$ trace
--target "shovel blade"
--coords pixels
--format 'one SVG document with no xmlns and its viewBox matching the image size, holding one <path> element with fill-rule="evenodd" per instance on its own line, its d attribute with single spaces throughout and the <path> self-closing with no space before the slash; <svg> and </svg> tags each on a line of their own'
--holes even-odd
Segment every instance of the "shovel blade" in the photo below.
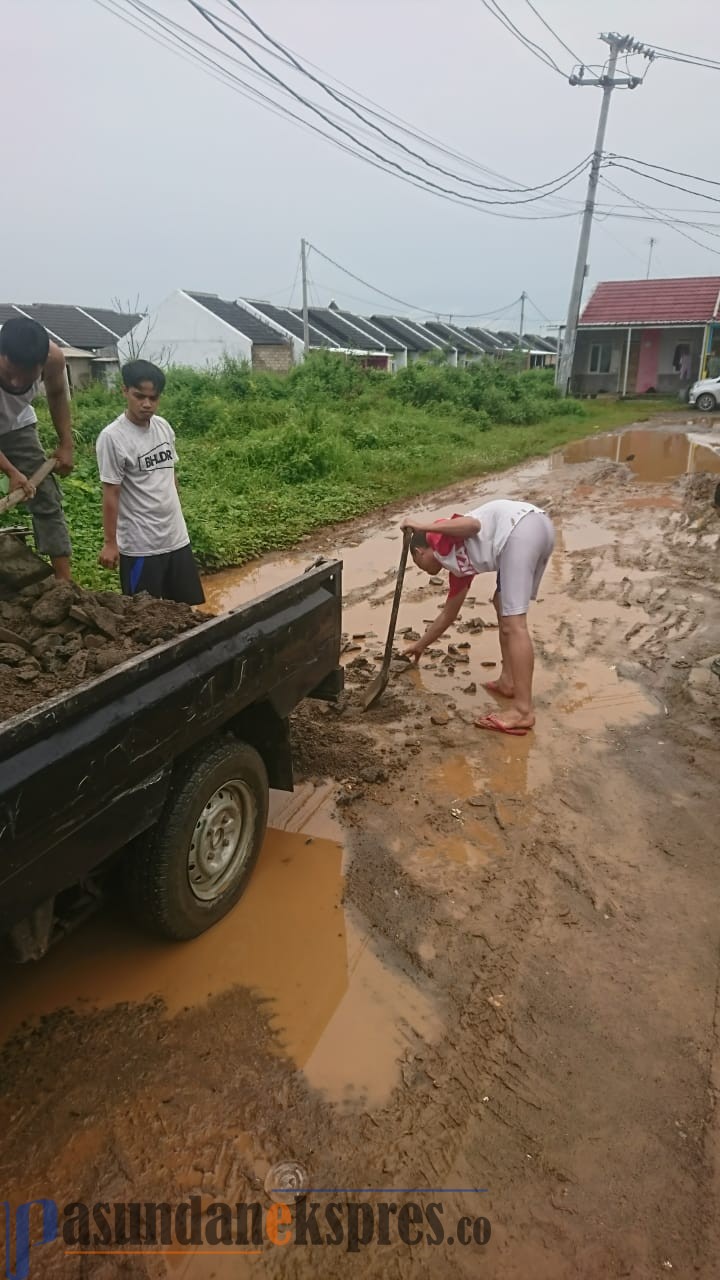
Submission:
<svg viewBox="0 0 720 1280">
<path fill-rule="evenodd" d="M 373 679 L 363 695 L 363 710 L 367 710 L 378 701 L 386 689 L 389 679 L 389 672 L 383 670 Z"/>
</svg>

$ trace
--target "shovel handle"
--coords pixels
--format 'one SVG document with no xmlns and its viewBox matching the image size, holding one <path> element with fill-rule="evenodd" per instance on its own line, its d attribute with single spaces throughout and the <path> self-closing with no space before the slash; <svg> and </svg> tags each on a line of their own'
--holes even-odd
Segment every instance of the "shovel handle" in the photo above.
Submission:
<svg viewBox="0 0 720 1280">
<path fill-rule="evenodd" d="M 403 536 L 403 544 L 398 571 L 386 645 L 383 662 L 383 668 L 389 665 L 391 660 L 397 619 L 402 594 L 405 572 L 412 534 L 411 529 L 405 529 Z"/>
<path fill-rule="evenodd" d="M 57 464 L 56 458 L 48 458 L 29 479 L 31 484 L 36 488 L 40 485 L 45 478 L 52 472 Z M 16 489 L 0 500 L 0 514 L 11 509 L 20 503 L 26 500 L 26 495 L 24 489 Z"/>
</svg>

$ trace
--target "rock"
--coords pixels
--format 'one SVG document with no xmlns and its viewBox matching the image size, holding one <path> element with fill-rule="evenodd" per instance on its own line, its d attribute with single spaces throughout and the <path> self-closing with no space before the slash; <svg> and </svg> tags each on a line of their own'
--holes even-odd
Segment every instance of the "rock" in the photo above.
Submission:
<svg viewBox="0 0 720 1280">
<path fill-rule="evenodd" d="M 461 691 L 468 695 L 473 696 L 477 694 L 477 684 L 474 682 L 472 682 Z"/>
<path fill-rule="evenodd" d="M 40 659 L 57 653 L 61 650 L 64 641 L 62 636 L 54 633 L 43 633 L 32 645 L 32 652 L 34 656 Z"/>
<path fill-rule="evenodd" d="M 0 643 L 8 644 L 22 648 L 29 651 L 31 647 L 30 643 L 23 637 L 19 635 L 11 629 L 0 626 Z"/>
<path fill-rule="evenodd" d="M 109 646 L 98 651 L 94 658 L 94 664 L 97 672 L 103 673 L 120 664 L 126 660 L 126 655 L 122 649 L 115 647 Z M 85 653 L 86 661 L 89 659 L 89 654 Z"/>
<path fill-rule="evenodd" d="M 84 644 L 87 649 L 98 649 L 104 646 L 104 639 L 100 636 L 94 633 L 90 633 L 84 636 Z"/>
<path fill-rule="evenodd" d="M 644 669 L 640 663 L 631 661 L 622 661 L 616 664 L 616 674 L 620 679 L 637 680 L 643 675 Z"/>
<path fill-rule="evenodd" d="M 14 624 L 21 624 L 25 622 L 27 616 L 25 610 L 17 604 L 3 601 L 0 605 L 0 619 L 11 626 Z"/>
<path fill-rule="evenodd" d="M 449 712 L 442 711 L 438 711 L 431 714 L 430 719 L 432 725 L 437 726 L 444 726 L 448 724 L 452 718 Z"/>
<path fill-rule="evenodd" d="M 36 679 L 40 674 L 40 668 L 38 664 L 32 665 L 27 664 L 17 668 L 14 672 L 16 679 L 28 683 Z"/>
<path fill-rule="evenodd" d="M 67 618 L 74 603 L 74 590 L 72 584 L 65 582 L 55 582 L 51 588 L 45 591 L 33 605 L 31 611 L 31 617 L 35 622 L 45 626 L 54 626 L 62 622 Z"/>
<path fill-rule="evenodd" d="M 18 645 L 4 643 L 0 645 L 0 663 L 13 667 L 20 665 L 25 662 L 27 655 L 25 649 Z"/>
<path fill-rule="evenodd" d="M 471 806 L 479 808 L 484 808 L 491 807 L 491 802 L 488 796 L 483 794 L 470 797 L 467 802 Z"/>
<path fill-rule="evenodd" d="M 485 660 L 480 663 L 483 668 L 493 668 L 497 666 L 497 662 L 490 660 Z"/>
<path fill-rule="evenodd" d="M 116 639 L 118 634 L 118 625 L 115 615 L 104 606 L 89 601 L 84 604 L 84 611 L 91 623 L 102 633 L 111 639 Z M 71 616 L 75 617 L 74 611 L 70 610 Z"/>
<path fill-rule="evenodd" d="M 34 600 L 38 599 L 43 593 L 44 587 L 44 583 L 32 583 L 22 589 L 19 593 L 23 598 Z"/>
<path fill-rule="evenodd" d="M 443 586 L 443 578 L 439 576 L 435 576 L 430 578 L 431 585 L 438 586 Z"/>
<path fill-rule="evenodd" d="M 388 777 L 387 771 L 382 768 L 374 767 L 369 767 L 359 771 L 359 776 L 362 781 L 369 783 L 378 783 L 387 781 Z"/>
<path fill-rule="evenodd" d="M 709 692 L 714 692 L 717 687 L 717 678 L 709 668 L 699 665 L 692 668 L 688 675 L 688 685 L 690 689 L 698 691 Z M 0 646 L 0 661 L 7 661 L 2 656 L 2 650 L 8 646 Z"/>
<path fill-rule="evenodd" d="M 87 650 L 81 649 L 70 658 L 68 663 L 67 670 L 73 677 L 79 681 L 85 678 L 90 660 L 90 654 Z"/>
</svg>

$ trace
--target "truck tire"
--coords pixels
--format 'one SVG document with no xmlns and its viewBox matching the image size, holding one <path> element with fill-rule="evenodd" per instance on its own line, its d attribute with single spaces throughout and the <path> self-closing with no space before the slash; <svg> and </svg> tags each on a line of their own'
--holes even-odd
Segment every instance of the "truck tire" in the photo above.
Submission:
<svg viewBox="0 0 720 1280">
<path fill-rule="evenodd" d="M 231 739 L 221 739 L 181 766 L 160 820 L 145 842 L 129 855 L 126 871 L 126 891 L 134 919 L 157 935 L 174 940 L 186 940 L 198 936 L 225 916 L 242 896 L 262 846 L 267 823 L 269 787 L 265 765 L 254 748 Z"/>
<path fill-rule="evenodd" d="M 716 400 L 714 395 L 709 392 L 703 392 L 696 398 L 696 407 L 703 412 L 713 412 L 716 408 Z"/>
</svg>

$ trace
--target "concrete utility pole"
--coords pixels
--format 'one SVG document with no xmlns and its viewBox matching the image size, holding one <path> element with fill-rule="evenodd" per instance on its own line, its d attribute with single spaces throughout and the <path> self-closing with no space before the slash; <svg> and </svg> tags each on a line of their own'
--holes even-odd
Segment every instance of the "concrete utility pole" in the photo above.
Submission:
<svg viewBox="0 0 720 1280">
<path fill-rule="evenodd" d="M 303 337 L 305 358 L 309 355 L 310 347 L 308 305 L 307 257 L 307 247 L 305 239 L 301 239 L 301 246 L 302 297 Z"/>
<path fill-rule="evenodd" d="M 650 278 L 651 265 L 654 247 L 656 243 L 656 239 L 653 237 L 649 237 L 649 249 L 647 271 L 646 275 L 646 279 Z"/>
<path fill-rule="evenodd" d="M 520 331 L 518 337 L 518 348 L 522 347 L 524 328 L 525 302 L 527 297 L 527 295 L 524 290 L 521 294 L 520 302 L 521 306 L 520 313 Z"/>
<path fill-rule="evenodd" d="M 621 37 L 615 33 L 603 33 L 600 38 L 609 46 L 610 52 L 606 68 L 599 77 L 586 77 L 584 67 L 570 77 L 569 84 L 577 86 L 594 86 L 603 88 L 603 94 L 588 184 L 585 206 L 578 245 L 578 250 L 569 303 L 562 351 L 557 365 L 556 384 L 562 394 L 566 395 L 569 390 L 584 281 L 587 273 L 587 258 L 611 95 L 616 87 L 633 89 L 643 82 L 640 78 L 632 75 L 616 77 L 617 60 L 620 53 L 640 53 L 651 60 L 654 55 L 651 51 L 628 36 Z"/>
</svg>

